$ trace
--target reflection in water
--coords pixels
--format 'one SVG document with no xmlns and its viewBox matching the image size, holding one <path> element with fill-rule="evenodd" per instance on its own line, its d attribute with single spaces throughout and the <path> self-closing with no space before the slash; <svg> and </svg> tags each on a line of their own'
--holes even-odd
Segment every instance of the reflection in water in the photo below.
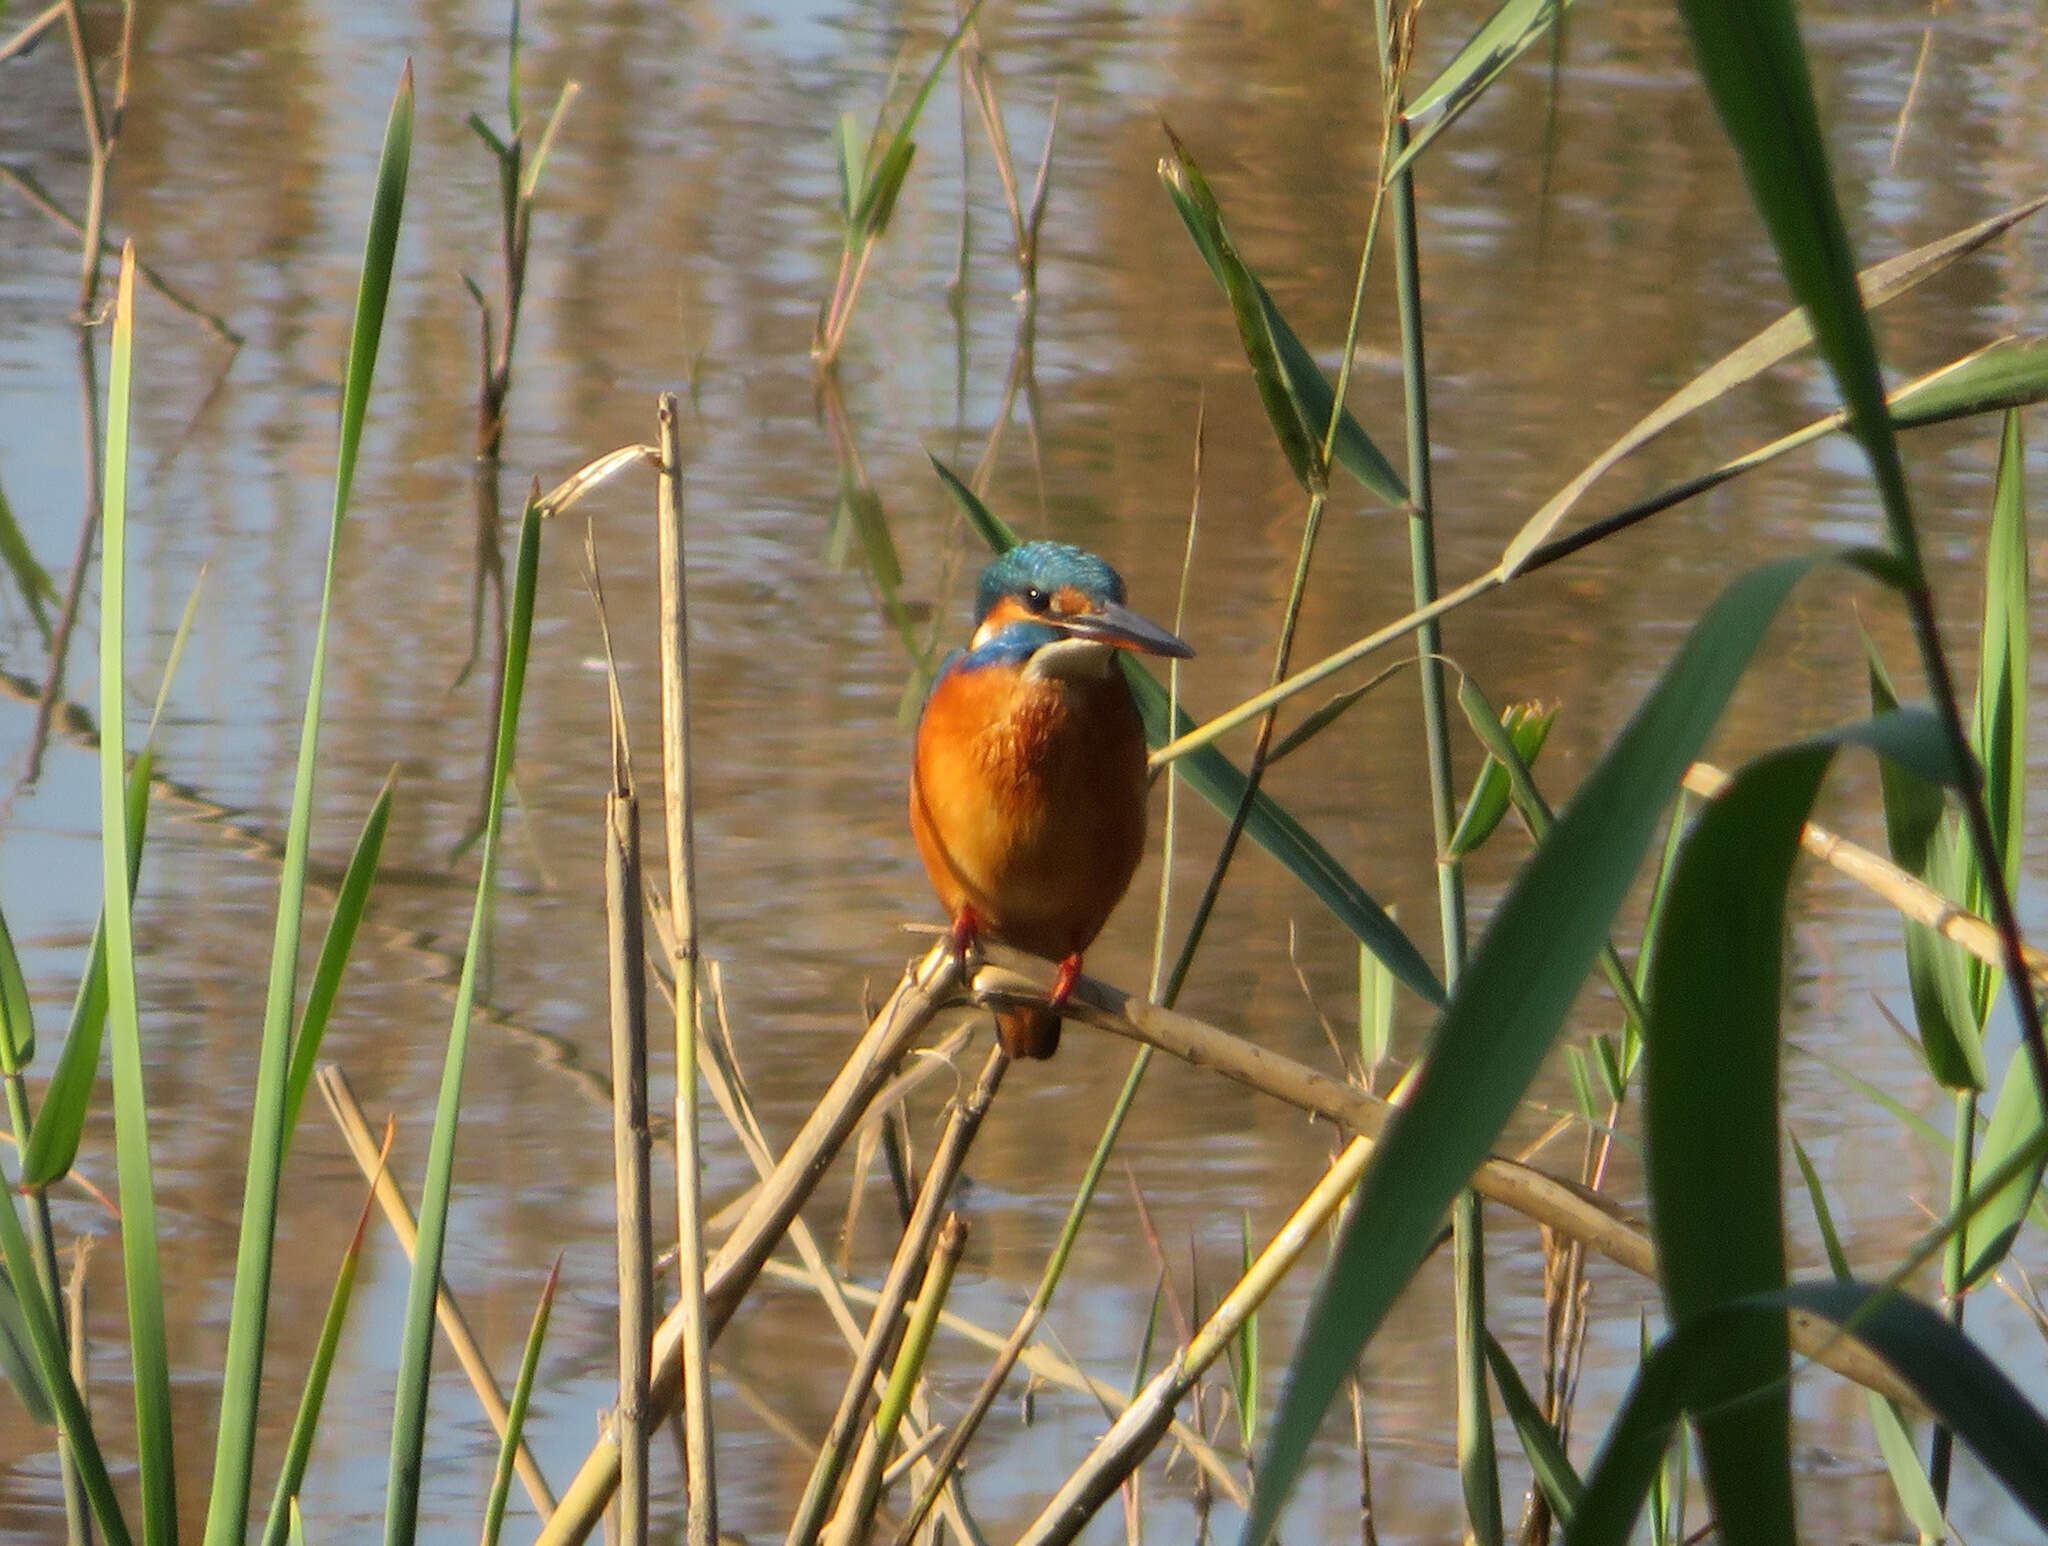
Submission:
<svg viewBox="0 0 2048 1546">
<path fill-rule="evenodd" d="M 375 1116 L 399 1113 L 398 1168 L 410 1186 L 433 1091 L 472 863 L 459 848 L 487 765 L 501 487 L 549 486 L 604 448 L 641 440 L 655 391 L 685 382 L 705 946 L 772 1143 L 790 1131 L 863 1022 L 864 984 L 886 984 L 915 946 L 902 920 L 936 923 L 901 822 L 909 714 L 983 554 L 930 472 L 929 454 L 955 468 L 1026 536 L 1054 536 L 1105 553 L 1137 594 L 1173 594 L 1198 410 L 1208 425 L 1188 693 L 1211 712 L 1264 685 L 1303 505 L 1264 421 L 1225 308 L 1155 182 L 1163 116 L 1202 158 L 1247 255 L 1312 348 L 1342 338 L 1380 128 L 1370 39 L 1345 9 L 992 2 L 969 41 L 970 105 L 942 78 L 836 373 L 818 382 L 808 354 L 839 237 L 831 129 L 877 108 L 892 62 L 930 60 L 956 24 L 951 6 L 548 4 L 528 9 L 528 82 L 584 83 L 538 192 L 501 470 L 472 457 L 477 436 L 475 311 L 458 273 L 502 243 L 499 173 L 463 121 L 501 102 L 505 13 L 489 4 L 140 8 L 108 235 L 135 238 L 166 282 L 248 340 L 222 376 L 219 336 L 160 292 L 145 295 L 138 334 L 137 660 L 160 659 L 202 565 L 206 594 L 160 736 L 160 802 L 143 878 L 143 978 L 187 1498 L 198 1497 L 222 1322 L 276 860 L 331 478 L 331 425 L 375 147 L 393 76 L 414 55 L 422 89 L 413 185 L 389 335 L 352 515 L 343 539 L 315 844 L 331 878 L 377 788 L 399 770 L 380 884 L 329 1040 Z M 1421 164 L 1442 564 L 1450 585 L 1492 564 L 1503 542 L 1581 463 L 1703 365 L 1784 307 L 1743 189 L 1662 6 L 1630 3 L 1575 18 L 1553 109 L 1541 67 L 1513 71 Z M 491 1005 L 474 1043 L 450 1272 L 500 1370 L 515 1356 L 540 1279 L 566 1246 L 564 1294 L 539 1402 L 536 1452 L 558 1485 L 587 1443 L 612 1347 L 598 808 L 607 775 L 602 651 L 573 546 L 550 536 Z M 1868 530 L 1873 517 L 1855 460 L 1835 450 L 1779 464 L 1453 615 L 1445 648 L 1495 699 L 1560 698 L 1545 779 L 1562 792 L 1638 700 L 1681 620 L 1754 558 Z M 2004 207 L 2040 184 L 2048 52 L 2030 18 L 1959 12 L 1939 27 L 1902 155 L 1889 149 L 1924 9 L 1890 0 L 1875 13 L 1808 18 L 1852 226 L 1866 258 L 1900 251 Z M 1320 1171 L 1326 1138 L 1295 1114 L 1177 1067 L 1156 1067 L 1118 1149 L 1182 1293 L 1232 1272 L 1248 1214 L 1256 1239 Z M 78 247 L 9 182 L 0 187 L 0 483 L 37 561 L 54 574 L 96 508 L 97 425 L 76 411 Z M 1077 1039 L 1050 1069 L 1013 1072 L 975 1151 L 960 1310 L 1006 1327 L 1037 1278 L 1125 1064 L 1120 1050 Z M 1331 1058 L 1302 983 L 1341 1025 L 1357 990 L 1347 937 L 1262 855 L 1235 867 L 1183 1002 L 1193 1013 L 1307 1061 Z M 1374 694 L 1268 783 L 1333 852 L 1407 919 L 1433 914 L 1427 798 L 1406 694 Z M 777 1295 L 719 1344 L 723 1506 L 733 1528 L 764 1535 L 784 1522 L 843 1366 L 840 1336 L 807 1298 Z M 97 912 L 90 734 L 59 692 L 41 775 L 6 810 L 0 865 L 40 1024 L 59 1025 Z M 1446 1332 L 1435 1265 L 1366 1360 L 1365 1422 L 1381 1526 L 1416 1538 L 1456 1531 Z M 1892 1094 L 1922 1097 L 1871 997 L 1898 997 L 1894 924 L 1827 875 L 1803 884 L 1795 1001 L 1799 1042 Z M 1939 1204 L 1943 1171 L 1816 1060 L 1793 1059 L 1785 1082 L 1857 1260 L 1883 1258 L 1920 1227 L 1901 1196 Z M 332 1536 L 372 1527 L 388 1422 L 389 1323 L 405 1284 L 383 1239 L 368 1260 L 306 1503 Z M 1862 689 L 1853 619 L 1817 594 L 1788 623 L 1716 750 L 1727 760 L 1858 711 Z M 272 1355 L 283 1378 L 302 1368 L 360 1197 L 352 1163 L 317 1121 L 291 1161 Z M 1902 372 L 2040 315 L 2048 235 L 2027 227 L 1884 315 L 1886 353 Z M 1083 1232 L 1051 1328 L 1091 1372 L 1125 1376 L 1159 1273 L 1126 1190 Z M 1348 493 L 1326 523 L 1295 649 L 1313 659 L 1408 609 L 1405 532 Z M 1594 494 L 1590 513 L 1713 464 L 1830 406 L 1810 367 L 1776 371 L 1650 447 Z M 64 51 L 53 43 L 0 64 L 0 161 L 82 210 L 91 175 Z M 968 1494 L 993 1533 L 1029 1518 L 1100 1418 L 1063 1393 L 998 1410 Z M 1976 429 L 1933 430 L 1909 446 L 1952 619 L 1971 615 L 1971 552 L 1988 496 L 1989 442 Z M 1801 1384 L 1812 1441 L 1840 1462 L 1808 1479 L 1806 1527 L 1817 1536 L 1898 1528 L 1874 1469 L 1859 1400 L 1837 1386 Z M 624 691 L 637 726 L 656 703 L 652 546 L 638 493 L 595 499 Z M 0 606 L 0 751 L 12 786 L 29 768 L 54 661 L 27 602 Z M 447 1539 L 466 1535 L 488 1481 L 489 1442 L 466 1397 L 450 1388 L 426 1502 Z M 1595 1268 L 1581 1442 L 1594 1436 L 1632 1359 L 1636 1284 Z M 1526 1369 L 1545 1331 L 1542 1262 L 1532 1236 L 1505 1223 L 1494 1232 L 1498 1328 Z M 0 1537 L 61 1539 L 61 1516 L 34 1434 L 0 1440 Z M 1399 420 L 1390 289 L 1375 277 L 1352 406 L 1382 442 Z M 92 1263 L 95 1404 L 118 1433 L 124 1420 L 116 1252 Z M 984 151 L 993 122 L 1023 146 L 1059 138 L 1031 261 L 1019 265 L 1017 219 L 1039 204 Z M 1299 1502 L 1304 1529 L 1355 1530 L 1355 1460 L 1334 1448 Z M 1128 907 L 1090 963 L 1106 978 L 1143 982 L 1152 921 Z M 877 1195 L 828 1250 L 877 1276 L 893 1232 Z M 1175 897 L 1205 875 L 1222 824 L 1183 802 Z M 1196 1496 L 1180 1473 L 1147 1475 L 1154 1534 L 1189 1538 Z M 914 1164 L 935 1135 L 952 1072 L 935 1065 L 905 1124 Z M 714 1128 L 706 1196 L 715 1209 L 751 1177 L 751 1166 Z M 1424 12 L 1426 72 L 1463 39 L 1477 4 Z M 1482 918 L 1519 850 L 1506 834 L 1474 866 Z M 2019 1361 L 2038 1356 L 1987 1300 L 1972 1325 Z M 939 1401 L 963 1399 L 985 1355 L 948 1350 Z M 1526 1135 L 1570 1107 L 1561 1077 L 1540 1085 Z M 1845 783 L 1852 837 L 1875 779 L 1852 767 Z M 1270 1318 L 1268 1365 L 1284 1355 L 1299 1300 Z M 836 1176 L 812 1222 L 844 1219 L 850 1182 Z M 86 1172 L 108 1179 L 103 1119 L 87 1133 Z M 60 1231 L 109 1232 L 90 1210 L 63 1202 Z M 657 1511 L 677 1519 L 672 1466 L 657 1465 Z M 1397 1011 L 1396 1043 L 1412 1051 L 1423 1017 Z M 1876 610 L 1863 620 L 1897 654 L 1904 637 Z M 2011 1532 L 2002 1516 L 1958 1522 L 1987 1539 Z"/>
</svg>

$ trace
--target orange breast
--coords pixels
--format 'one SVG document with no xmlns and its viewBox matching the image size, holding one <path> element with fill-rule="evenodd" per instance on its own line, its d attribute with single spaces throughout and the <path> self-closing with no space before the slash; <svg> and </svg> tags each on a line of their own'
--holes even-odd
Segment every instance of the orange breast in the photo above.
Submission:
<svg viewBox="0 0 2048 1546">
<path fill-rule="evenodd" d="M 1143 728 L 1120 673 L 1084 681 L 1027 680 L 1018 669 L 991 667 L 948 672 L 936 685 L 918 726 L 910 799 L 911 825 L 928 874 L 950 915 L 970 904 L 991 936 L 1018 948 L 1053 960 L 1083 950 L 1094 940 L 1126 889 L 1144 850 L 1146 777 Z"/>
</svg>

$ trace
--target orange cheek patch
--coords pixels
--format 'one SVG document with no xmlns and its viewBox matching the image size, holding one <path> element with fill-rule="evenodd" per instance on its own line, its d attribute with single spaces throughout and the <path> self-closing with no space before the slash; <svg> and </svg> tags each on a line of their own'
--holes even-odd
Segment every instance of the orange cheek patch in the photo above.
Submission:
<svg viewBox="0 0 2048 1546">
<path fill-rule="evenodd" d="M 1052 610 L 1063 616 L 1075 616 L 1089 611 L 1092 607 L 1089 599 L 1075 587 L 1063 586 L 1056 591 L 1052 599 Z"/>
</svg>

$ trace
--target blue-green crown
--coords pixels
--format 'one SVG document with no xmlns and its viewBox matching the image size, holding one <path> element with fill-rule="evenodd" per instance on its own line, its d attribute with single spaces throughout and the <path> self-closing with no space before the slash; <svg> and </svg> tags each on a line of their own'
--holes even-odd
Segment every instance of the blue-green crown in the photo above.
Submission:
<svg viewBox="0 0 2048 1546">
<path fill-rule="evenodd" d="M 984 617 L 1001 598 L 1035 588 L 1051 593 L 1069 585 L 1096 603 L 1124 604 L 1126 596 L 1124 581 L 1105 560 L 1075 546 L 1048 541 L 1033 541 L 1018 545 L 994 560 L 984 569 L 978 586 L 976 618 Z"/>
</svg>

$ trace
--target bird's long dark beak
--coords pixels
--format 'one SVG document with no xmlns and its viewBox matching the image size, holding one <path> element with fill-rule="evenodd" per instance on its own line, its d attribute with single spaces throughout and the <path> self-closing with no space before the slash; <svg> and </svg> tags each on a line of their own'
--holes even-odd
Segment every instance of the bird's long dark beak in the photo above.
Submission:
<svg viewBox="0 0 2048 1546">
<path fill-rule="evenodd" d="M 1106 603 L 1098 609 L 1061 619 L 1059 624 L 1073 635 L 1153 655 L 1186 658 L 1194 657 L 1194 650 L 1178 636 L 1129 609 L 1116 603 Z"/>
</svg>

